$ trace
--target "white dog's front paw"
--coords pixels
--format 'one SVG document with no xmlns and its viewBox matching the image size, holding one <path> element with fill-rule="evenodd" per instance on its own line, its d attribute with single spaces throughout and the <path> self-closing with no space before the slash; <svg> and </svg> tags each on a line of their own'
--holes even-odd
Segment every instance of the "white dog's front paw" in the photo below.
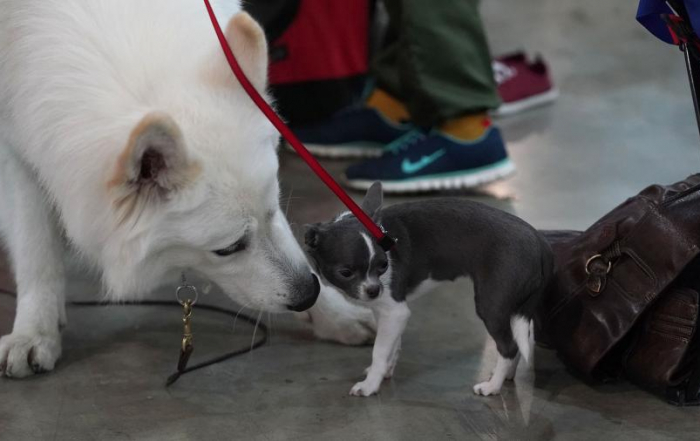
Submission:
<svg viewBox="0 0 700 441">
<path fill-rule="evenodd" d="M 303 312 L 294 312 L 293 315 L 299 320 L 308 323 L 312 323 L 313 319 L 311 314 L 308 310 Z"/>
<path fill-rule="evenodd" d="M 500 392 L 501 386 L 489 381 L 488 382 L 484 382 L 477 384 L 473 387 L 474 394 L 485 396 L 494 395 L 498 395 Z"/>
<path fill-rule="evenodd" d="M 376 321 L 370 309 L 353 304 L 347 300 L 337 291 L 328 287 L 323 287 L 318 302 L 309 312 L 315 335 L 320 339 L 333 341 L 348 345 L 364 345 L 372 342 L 376 335 Z"/>
<path fill-rule="evenodd" d="M 334 341 L 346 345 L 357 346 L 371 344 L 376 335 L 376 331 L 368 324 L 360 322 L 351 322 L 342 327 L 326 327 L 322 325 L 315 326 L 314 331 L 316 336 L 320 339 Z"/>
<path fill-rule="evenodd" d="M 28 376 L 53 370 L 56 362 L 61 354 L 61 344 L 60 335 L 38 334 L 13 333 L 0 338 L 0 376 L 15 378 L 23 378 Z"/>
<path fill-rule="evenodd" d="M 374 384 L 376 383 L 366 380 L 356 383 L 351 390 L 349 394 L 352 396 L 368 397 L 377 393 L 379 389 L 379 384 Z"/>
</svg>

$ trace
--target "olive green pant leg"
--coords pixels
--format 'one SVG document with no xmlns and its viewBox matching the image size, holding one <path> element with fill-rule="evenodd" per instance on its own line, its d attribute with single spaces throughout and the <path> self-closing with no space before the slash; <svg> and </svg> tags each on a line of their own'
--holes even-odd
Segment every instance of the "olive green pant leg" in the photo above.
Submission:
<svg viewBox="0 0 700 441">
<path fill-rule="evenodd" d="M 433 126 L 451 118 L 496 108 L 500 103 L 491 65 L 492 60 L 478 9 L 478 0 L 384 0 L 391 21 L 388 44 L 377 56 L 373 64 L 373 71 L 378 87 L 401 100 L 408 108 L 414 123 L 423 126 Z"/>
</svg>

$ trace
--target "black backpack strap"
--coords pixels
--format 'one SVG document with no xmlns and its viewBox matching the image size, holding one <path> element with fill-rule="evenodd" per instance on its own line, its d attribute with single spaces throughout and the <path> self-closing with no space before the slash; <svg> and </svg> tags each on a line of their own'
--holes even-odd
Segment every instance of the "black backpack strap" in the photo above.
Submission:
<svg viewBox="0 0 700 441">
<path fill-rule="evenodd" d="M 678 386 L 666 388 L 666 398 L 669 403 L 678 406 L 700 406 L 700 356 L 695 361 L 695 365 L 689 377 Z"/>
</svg>

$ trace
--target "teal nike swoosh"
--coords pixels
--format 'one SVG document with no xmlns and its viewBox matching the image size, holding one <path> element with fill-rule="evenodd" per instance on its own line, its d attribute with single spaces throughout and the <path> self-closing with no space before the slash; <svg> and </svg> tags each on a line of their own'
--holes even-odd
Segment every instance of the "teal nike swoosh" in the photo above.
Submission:
<svg viewBox="0 0 700 441">
<path fill-rule="evenodd" d="M 411 162 L 408 158 L 405 158 L 401 164 L 402 172 L 406 174 L 413 174 L 423 169 L 433 163 L 447 152 L 445 149 L 441 149 L 428 156 L 424 156 L 419 160 L 415 162 Z"/>
</svg>

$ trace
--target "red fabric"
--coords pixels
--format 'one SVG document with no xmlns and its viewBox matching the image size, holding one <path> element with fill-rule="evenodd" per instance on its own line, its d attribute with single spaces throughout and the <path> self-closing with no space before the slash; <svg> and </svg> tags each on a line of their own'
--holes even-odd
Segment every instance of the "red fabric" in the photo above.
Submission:
<svg viewBox="0 0 700 441">
<path fill-rule="evenodd" d="M 272 44 L 273 47 L 282 46 L 287 50 L 287 57 L 270 65 L 269 80 L 272 85 L 342 78 L 366 73 L 368 68 L 369 5 L 367 0 L 302 0 L 295 20 L 280 38 Z"/>
<path fill-rule="evenodd" d="M 280 118 L 249 81 L 240 67 L 230 47 L 214 13 L 209 0 L 204 0 L 204 2 L 223 51 L 234 74 L 247 93 L 257 106 L 277 129 L 285 140 L 289 143 L 316 174 L 335 194 L 357 218 L 384 249 L 388 250 L 395 243 L 350 197 L 310 153 Z"/>
<path fill-rule="evenodd" d="M 516 102 L 537 95 L 545 93 L 553 88 L 547 67 L 541 59 L 534 62 L 529 62 L 523 53 L 517 53 L 496 58 L 497 60 L 507 66 L 510 70 L 509 75 L 498 83 L 498 91 L 502 101 L 507 104 Z"/>
<path fill-rule="evenodd" d="M 677 35 L 673 27 L 669 24 L 667 26 L 673 44 L 678 46 L 681 42 L 681 38 Z M 671 22 L 678 24 L 680 24 L 684 22 L 684 21 L 681 17 L 674 15 L 669 15 L 668 18 Z"/>
</svg>

